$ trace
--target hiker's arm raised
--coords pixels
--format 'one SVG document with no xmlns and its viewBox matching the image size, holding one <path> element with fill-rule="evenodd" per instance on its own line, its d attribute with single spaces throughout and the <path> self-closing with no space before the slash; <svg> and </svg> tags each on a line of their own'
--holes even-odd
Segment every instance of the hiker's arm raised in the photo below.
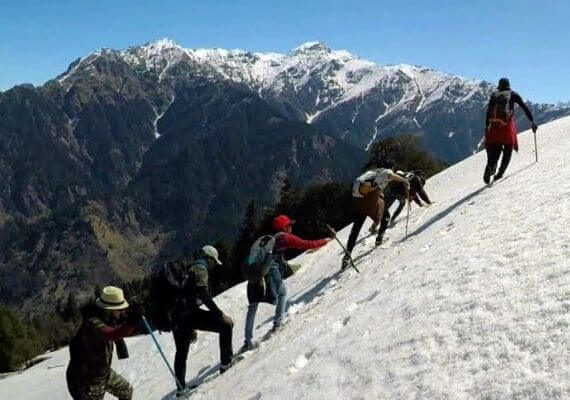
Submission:
<svg viewBox="0 0 570 400">
<path fill-rule="evenodd" d="M 331 240 L 330 238 L 315 240 L 306 240 L 302 239 L 295 235 L 287 233 L 282 235 L 282 239 L 285 247 L 291 249 L 306 250 L 319 248 L 323 246 Z"/>
</svg>

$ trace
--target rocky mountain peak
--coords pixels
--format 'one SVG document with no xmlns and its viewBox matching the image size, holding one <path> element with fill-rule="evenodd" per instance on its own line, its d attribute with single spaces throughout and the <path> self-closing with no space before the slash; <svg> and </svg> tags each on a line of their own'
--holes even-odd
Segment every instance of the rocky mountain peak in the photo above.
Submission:
<svg viewBox="0 0 570 400">
<path fill-rule="evenodd" d="M 310 41 L 305 43 L 304 43 L 297 47 L 292 50 L 290 54 L 293 55 L 297 55 L 301 53 L 330 53 L 332 50 L 322 41 Z"/>
</svg>

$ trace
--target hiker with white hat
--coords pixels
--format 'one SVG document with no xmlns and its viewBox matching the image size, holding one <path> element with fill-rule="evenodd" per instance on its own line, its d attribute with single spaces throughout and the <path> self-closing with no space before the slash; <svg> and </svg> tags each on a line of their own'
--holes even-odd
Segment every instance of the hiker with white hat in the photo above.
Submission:
<svg viewBox="0 0 570 400">
<path fill-rule="evenodd" d="M 177 397 L 183 397 L 186 383 L 186 364 L 190 344 L 195 335 L 195 330 L 199 330 L 219 333 L 220 357 L 220 373 L 224 372 L 233 365 L 233 351 L 232 344 L 233 320 L 223 312 L 215 303 L 209 291 L 208 280 L 208 270 L 222 265 L 217 249 L 212 246 L 208 245 L 203 247 L 197 259 L 192 262 L 183 275 L 180 285 L 180 296 L 184 297 L 176 302 L 178 306 L 173 311 L 173 333 L 176 349 L 174 367 L 176 377 L 181 386 L 177 393 Z M 200 304 L 206 305 L 207 310 L 200 308 Z"/>
<path fill-rule="evenodd" d="M 117 342 L 133 333 L 142 317 L 143 311 L 141 305 L 133 305 L 126 314 L 126 322 L 118 323 L 119 318 L 130 306 L 125 299 L 122 289 L 112 286 L 107 286 L 102 291 L 101 295 L 96 299 L 95 304 L 90 304 L 82 308 L 82 323 L 70 344 L 70 360 L 66 375 L 69 391 L 73 400 L 103 400 L 106 391 L 121 400 L 132 400 L 133 387 L 120 375 L 111 368 L 113 352 L 113 342 Z"/>
</svg>

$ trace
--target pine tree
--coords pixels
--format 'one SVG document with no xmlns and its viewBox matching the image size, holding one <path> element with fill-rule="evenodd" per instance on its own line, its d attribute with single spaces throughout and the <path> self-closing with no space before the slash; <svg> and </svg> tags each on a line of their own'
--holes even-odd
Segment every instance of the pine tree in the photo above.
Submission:
<svg viewBox="0 0 570 400">
<path fill-rule="evenodd" d="M 63 306 L 61 310 L 61 314 L 62 318 L 66 321 L 77 321 L 79 318 L 79 306 L 76 295 L 72 291 L 68 295 L 67 299 Z"/>
<path fill-rule="evenodd" d="M 395 168 L 405 171 L 411 171 L 416 169 L 420 169 L 424 171 L 428 177 L 434 175 L 447 167 L 446 164 L 434 158 L 428 153 L 420 148 L 417 136 L 409 134 L 404 134 L 396 137 L 387 138 L 372 145 L 368 161 L 365 165 L 365 169 L 376 168 L 381 166 L 385 160 L 392 159 L 395 163 Z"/>
<path fill-rule="evenodd" d="M 12 310 L 0 304 L 0 372 L 16 371 L 24 363 L 37 355 L 43 350 L 37 333 L 34 328 L 22 322 L 16 313 Z"/>
<path fill-rule="evenodd" d="M 283 186 L 281 187 L 280 194 L 280 199 L 282 199 L 287 193 L 291 191 L 292 187 L 292 186 L 288 178 L 285 178 L 283 181 Z"/>
<path fill-rule="evenodd" d="M 93 290 L 94 298 L 98 298 L 101 294 L 102 293 L 102 289 L 100 285 L 96 283 Z"/>
<path fill-rule="evenodd" d="M 258 228 L 257 213 L 255 203 L 252 199 L 247 206 L 243 217 L 240 232 L 232 253 L 232 260 L 234 265 L 239 269 L 247 254 L 251 246 L 259 234 Z"/>
</svg>

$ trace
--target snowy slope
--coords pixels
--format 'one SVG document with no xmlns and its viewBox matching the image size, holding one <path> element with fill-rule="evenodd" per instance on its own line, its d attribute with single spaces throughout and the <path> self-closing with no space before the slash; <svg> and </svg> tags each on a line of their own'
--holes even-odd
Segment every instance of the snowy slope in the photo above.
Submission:
<svg viewBox="0 0 570 400">
<path fill-rule="evenodd" d="M 515 156 L 504 179 L 487 188 L 481 180 L 485 157 L 480 153 L 430 179 L 425 187 L 436 203 L 425 210 L 413 207 L 409 223 L 409 237 L 404 241 L 405 222 L 401 220 L 387 234 L 389 240 L 378 249 L 373 246 L 374 238 L 363 235 L 354 252 L 361 275 L 351 270 L 339 276 L 340 248 L 333 243 L 314 253 L 298 257 L 304 267 L 288 281 L 291 319 L 280 334 L 270 339 L 228 373 L 202 385 L 191 397 L 197 399 L 570 399 L 570 215 L 570 171 L 564 163 L 570 150 L 570 117 L 541 126 L 538 136 L 540 163 L 534 163 L 532 133 L 519 136 L 521 152 Z M 0 397 L 20 400 L 67 399 L 64 374 L 68 355 L 65 349 L 50 354 L 50 359 L 21 374 L 0 380 Z M 113 362 L 115 367 L 135 385 L 135 399 L 167 399 L 174 385 L 148 337 L 129 339 L 130 360 Z M 214 374 L 218 355 L 216 335 L 201 332 L 188 360 L 188 380 Z M 219 306 L 235 318 L 234 348 L 241 346 L 246 308 L 245 285 L 238 285 L 217 298 Z M 274 307 L 261 306 L 256 334 L 259 338 L 271 326 L 267 321 Z M 170 334 L 159 336 L 171 361 L 175 350 Z M 348 234 L 348 227 L 339 234 L 345 241 Z"/>
</svg>

